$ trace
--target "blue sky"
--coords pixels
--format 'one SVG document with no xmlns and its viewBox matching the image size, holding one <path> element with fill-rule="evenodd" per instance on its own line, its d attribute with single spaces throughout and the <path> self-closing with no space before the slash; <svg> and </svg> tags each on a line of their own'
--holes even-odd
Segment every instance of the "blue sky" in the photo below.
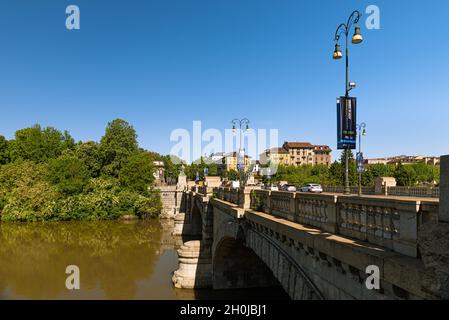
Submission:
<svg viewBox="0 0 449 320">
<path fill-rule="evenodd" d="M 357 81 L 358 87 L 353 93 L 359 98 L 358 120 L 366 122 L 369 134 L 364 141 L 365 154 L 370 157 L 404 154 L 420 154 L 437 155 L 449 153 L 449 30 L 447 23 L 449 4 L 447 0 L 416 1 L 342 0 L 338 1 L 262 0 L 39 0 L 2 0 L 0 6 L 0 133 L 11 139 L 16 130 L 36 123 L 68 130 L 78 140 L 99 140 L 108 121 L 117 118 L 124 118 L 135 126 L 142 147 L 167 154 L 173 145 L 169 140 L 171 131 L 177 128 L 191 129 L 193 120 L 201 120 L 204 128 L 226 129 L 234 117 L 249 117 L 253 128 L 278 128 L 281 141 L 309 141 L 316 144 L 327 144 L 336 150 L 336 97 L 344 93 L 344 61 L 335 62 L 331 59 L 334 33 L 338 24 L 345 21 L 354 8 L 363 11 L 372 3 L 381 9 L 381 30 L 367 30 L 362 22 L 363 45 L 350 47 L 350 79 Z M 81 11 L 81 31 L 68 31 L 65 27 L 65 7 L 70 4 L 77 4 Z"/>
</svg>

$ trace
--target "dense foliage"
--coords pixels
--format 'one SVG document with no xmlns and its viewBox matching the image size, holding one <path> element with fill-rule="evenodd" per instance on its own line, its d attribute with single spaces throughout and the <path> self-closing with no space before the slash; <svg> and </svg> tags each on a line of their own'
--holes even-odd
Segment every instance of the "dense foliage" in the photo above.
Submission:
<svg viewBox="0 0 449 320">
<path fill-rule="evenodd" d="M 188 178 L 188 179 L 193 181 L 199 178 L 200 180 L 204 179 L 205 168 L 206 169 L 207 167 L 207 172 L 208 176 L 217 176 L 218 172 L 218 168 L 216 163 L 214 162 L 209 158 L 201 157 L 201 158 L 195 161 L 190 165 L 186 167 L 185 172 Z"/>
<path fill-rule="evenodd" d="M 161 205 L 159 193 L 152 188 L 155 154 L 138 149 L 137 135 L 133 127 L 125 121 L 118 119 L 108 124 L 105 134 L 100 143 L 92 142 L 80 142 L 76 144 L 67 131 L 63 133 L 53 128 L 42 128 L 38 125 L 17 131 L 13 140 L 8 141 L 0 135 L 0 212 L 2 221 L 90 220 L 107 219 L 115 219 L 125 215 L 147 216 L 154 217 L 160 213 Z"/>
<path fill-rule="evenodd" d="M 398 186 L 413 186 L 426 184 L 439 183 L 440 167 L 423 163 L 415 163 L 417 164 L 397 165 L 391 165 L 377 164 L 365 166 L 365 170 L 362 174 L 362 186 L 374 186 L 375 178 L 380 177 L 393 177 L 396 179 Z M 287 181 L 288 183 L 300 186 L 309 183 L 318 183 L 328 186 L 339 186 L 344 185 L 344 180 L 345 156 L 343 151 L 339 162 L 335 162 L 328 167 L 323 165 L 313 166 L 302 166 L 298 167 L 290 166 L 279 166 L 276 174 L 271 177 L 271 182 Z M 356 164 L 352 152 L 349 150 L 349 176 L 350 184 L 354 186 L 358 184 L 358 174 L 356 168 Z"/>
</svg>

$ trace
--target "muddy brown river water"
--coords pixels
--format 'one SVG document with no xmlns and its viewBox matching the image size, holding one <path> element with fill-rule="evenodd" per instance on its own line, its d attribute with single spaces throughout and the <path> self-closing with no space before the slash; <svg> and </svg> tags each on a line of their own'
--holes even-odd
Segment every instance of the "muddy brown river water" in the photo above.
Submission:
<svg viewBox="0 0 449 320">
<path fill-rule="evenodd" d="M 114 221 L 84 222 L 26 223 L 0 223 L 0 299 L 151 299 L 164 300 L 185 299 L 189 300 L 202 299 L 220 300 L 225 299 L 289 299 L 281 288 L 227 290 L 220 291 L 208 290 L 185 290 L 175 289 L 171 282 L 172 273 L 178 268 L 178 258 L 176 249 L 181 240 L 171 236 L 171 227 L 169 223 L 155 220 L 128 222 Z M 69 275 L 65 272 L 68 265 L 78 266 L 80 273 L 80 290 L 67 290 L 65 281 Z"/>
</svg>

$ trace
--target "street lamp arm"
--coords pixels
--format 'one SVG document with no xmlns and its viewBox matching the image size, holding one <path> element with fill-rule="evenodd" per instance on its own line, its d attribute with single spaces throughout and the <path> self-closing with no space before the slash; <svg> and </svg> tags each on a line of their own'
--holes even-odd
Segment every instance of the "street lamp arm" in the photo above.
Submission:
<svg viewBox="0 0 449 320">
<path fill-rule="evenodd" d="M 237 124 L 240 128 L 241 129 L 243 125 L 249 125 L 250 121 L 248 119 L 244 118 L 245 119 L 235 119 L 230 122 L 235 126 L 237 126 Z"/>
<path fill-rule="evenodd" d="M 347 35 L 348 33 L 347 25 L 343 24 L 340 24 L 337 29 L 335 33 L 335 38 L 334 38 L 336 42 L 338 42 L 342 34 L 343 34 Z"/>
<path fill-rule="evenodd" d="M 360 18 L 363 15 L 357 10 L 355 10 L 350 16 L 346 25 L 347 27 L 348 33 L 351 28 L 352 25 L 358 23 Z"/>
<path fill-rule="evenodd" d="M 240 131 L 239 132 L 240 140 L 239 151 L 237 155 L 237 166 L 238 170 L 240 173 L 240 187 L 244 187 L 245 183 L 245 153 L 244 155 L 245 150 L 243 149 L 242 149 L 243 128 L 242 130 L 243 125 L 246 125 L 246 129 L 249 130 L 249 125 L 250 121 L 246 118 L 240 119 L 235 118 L 231 122 L 233 125 L 233 131 L 235 134 L 235 130 L 238 125 Z M 243 168 L 241 165 L 240 161 L 242 153 L 243 153 Z"/>
<path fill-rule="evenodd" d="M 335 36 L 335 41 L 338 42 L 342 34 L 344 34 L 347 38 L 349 34 L 349 32 L 353 24 L 357 24 L 359 21 L 362 15 L 359 11 L 355 10 L 356 11 L 353 11 L 348 20 L 346 24 L 343 23 L 339 25 L 336 31 Z"/>
</svg>

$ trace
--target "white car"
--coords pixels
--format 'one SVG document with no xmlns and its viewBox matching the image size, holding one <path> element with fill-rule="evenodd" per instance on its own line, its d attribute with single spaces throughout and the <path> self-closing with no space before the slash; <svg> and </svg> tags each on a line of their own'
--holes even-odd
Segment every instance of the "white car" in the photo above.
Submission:
<svg viewBox="0 0 449 320">
<path fill-rule="evenodd" d="M 282 191 L 292 192 L 296 192 L 297 190 L 297 188 L 293 185 L 284 185 L 281 187 Z"/>
<path fill-rule="evenodd" d="M 240 188 L 240 181 L 232 181 L 231 184 L 231 188 L 235 189 Z"/>
<path fill-rule="evenodd" d="M 275 191 L 279 191 L 279 187 L 275 185 L 266 185 L 265 188 L 267 190 Z"/>
<path fill-rule="evenodd" d="M 307 184 L 299 189 L 301 190 L 299 191 L 303 192 L 320 193 L 324 192 L 323 191 L 323 189 L 321 185 L 319 184 Z"/>
</svg>

